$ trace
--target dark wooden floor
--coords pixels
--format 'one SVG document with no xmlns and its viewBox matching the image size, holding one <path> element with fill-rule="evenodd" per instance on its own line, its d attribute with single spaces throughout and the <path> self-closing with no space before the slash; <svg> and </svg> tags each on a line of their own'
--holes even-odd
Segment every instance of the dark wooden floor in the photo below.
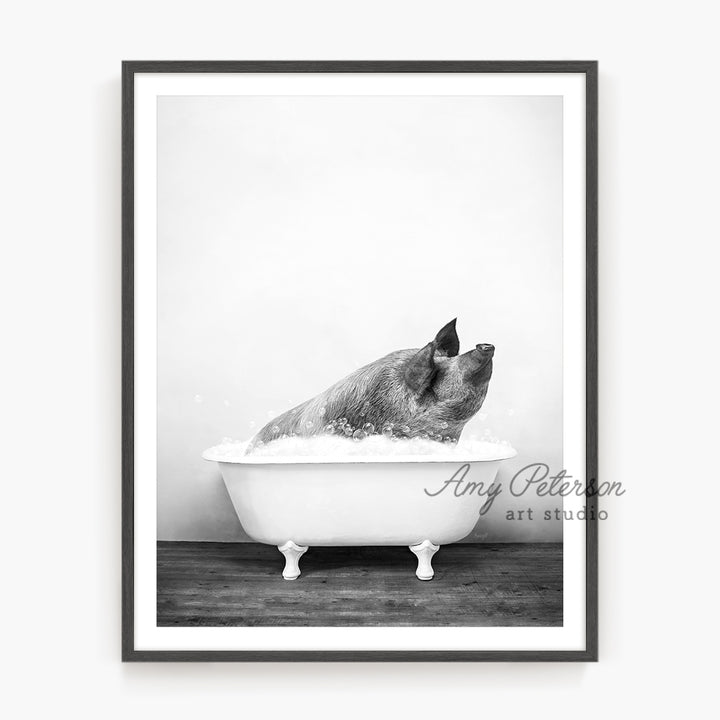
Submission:
<svg viewBox="0 0 720 720">
<path fill-rule="evenodd" d="M 416 559 L 407 548 L 387 547 L 310 548 L 300 561 L 302 576 L 293 582 L 281 579 L 284 558 L 276 548 L 259 544 L 160 542 L 158 546 L 157 626 L 561 626 L 563 621 L 562 590 L 562 544 L 458 544 L 441 547 L 433 559 L 434 579 L 425 583 L 415 578 Z"/>
</svg>

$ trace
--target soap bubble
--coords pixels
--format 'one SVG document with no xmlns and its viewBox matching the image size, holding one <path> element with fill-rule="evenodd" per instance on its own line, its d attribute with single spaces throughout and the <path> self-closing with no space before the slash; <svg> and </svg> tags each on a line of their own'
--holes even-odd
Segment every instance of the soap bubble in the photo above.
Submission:
<svg viewBox="0 0 720 720">
<path fill-rule="evenodd" d="M 326 425 L 323 429 L 325 433 L 329 434 L 333 434 L 335 430 L 335 426 L 334 423 L 331 423 Z"/>
<path fill-rule="evenodd" d="M 367 437 L 367 433 L 362 430 L 358 429 L 352 434 L 352 436 L 355 441 L 359 441 L 364 439 Z"/>
<path fill-rule="evenodd" d="M 346 436 L 352 436 L 353 432 L 353 428 L 349 425 L 345 424 L 343 428 L 343 431 Z"/>
<path fill-rule="evenodd" d="M 370 435 L 374 433 L 375 429 L 374 425 L 371 423 L 365 423 L 362 428 L 362 429 L 366 434 Z"/>
<path fill-rule="evenodd" d="M 440 422 L 440 426 L 442 429 L 446 429 L 449 427 L 449 423 L 445 421 Z"/>
<path fill-rule="evenodd" d="M 347 424 L 347 419 L 343 417 L 337 420 L 337 424 L 341 427 Z"/>
<path fill-rule="evenodd" d="M 405 434 L 408 435 L 411 431 L 410 427 L 406 425 L 401 425 L 399 428 L 400 431 Z"/>
<path fill-rule="evenodd" d="M 382 432 L 383 436 L 390 438 L 393 436 L 393 425 L 391 424 L 387 424 L 383 427 Z"/>
</svg>

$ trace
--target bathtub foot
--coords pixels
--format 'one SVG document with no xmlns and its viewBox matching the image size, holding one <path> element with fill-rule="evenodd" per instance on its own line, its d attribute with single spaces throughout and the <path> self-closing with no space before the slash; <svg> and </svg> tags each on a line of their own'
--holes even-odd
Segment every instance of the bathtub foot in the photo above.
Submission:
<svg viewBox="0 0 720 720">
<path fill-rule="evenodd" d="M 288 541 L 284 545 L 278 546 L 279 551 L 285 556 L 286 563 L 283 572 L 283 578 L 287 580 L 293 580 L 300 576 L 299 561 L 300 557 L 308 550 L 308 546 L 299 546 L 292 541 Z"/>
<path fill-rule="evenodd" d="M 438 551 L 440 546 L 434 544 L 428 540 L 426 540 L 419 544 L 408 547 L 418 557 L 418 565 L 416 573 L 417 577 L 421 580 L 431 580 L 435 574 L 431 564 L 431 560 L 434 554 Z"/>
</svg>

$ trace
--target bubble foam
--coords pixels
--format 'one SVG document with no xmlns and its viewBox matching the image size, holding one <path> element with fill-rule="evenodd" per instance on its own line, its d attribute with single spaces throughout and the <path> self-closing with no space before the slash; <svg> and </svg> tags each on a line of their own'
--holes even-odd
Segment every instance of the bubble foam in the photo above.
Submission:
<svg viewBox="0 0 720 720">
<path fill-rule="evenodd" d="M 335 435 L 318 435 L 309 437 L 287 437 L 252 446 L 250 442 L 225 441 L 203 453 L 205 459 L 223 462 L 247 463 L 260 462 L 329 462 L 358 461 L 376 462 L 409 460 L 418 461 L 448 461 L 497 460 L 513 457 L 516 453 L 509 443 L 472 439 L 455 442 L 441 442 L 419 438 L 392 439 L 383 435 L 370 435 L 359 439 Z"/>
</svg>

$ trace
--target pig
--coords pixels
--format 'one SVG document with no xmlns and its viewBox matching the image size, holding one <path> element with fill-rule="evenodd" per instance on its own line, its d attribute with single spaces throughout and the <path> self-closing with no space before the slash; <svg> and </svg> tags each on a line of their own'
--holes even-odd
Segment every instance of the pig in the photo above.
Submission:
<svg viewBox="0 0 720 720">
<path fill-rule="evenodd" d="M 273 419 L 258 432 L 251 442 L 250 448 L 287 436 L 312 436 L 326 433 L 339 434 L 359 440 L 369 435 L 381 433 L 392 438 L 424 438 L 440 441 L 457 441 L 465 425 L 480 409 L 486 396 L 493 367 L 494 345 L 480 344 L 460 356 L 455 318 L 438 332 L 434 339 L 421 348 L 397 350 L 357 370 L 319 394 Z"/>
</svg>

